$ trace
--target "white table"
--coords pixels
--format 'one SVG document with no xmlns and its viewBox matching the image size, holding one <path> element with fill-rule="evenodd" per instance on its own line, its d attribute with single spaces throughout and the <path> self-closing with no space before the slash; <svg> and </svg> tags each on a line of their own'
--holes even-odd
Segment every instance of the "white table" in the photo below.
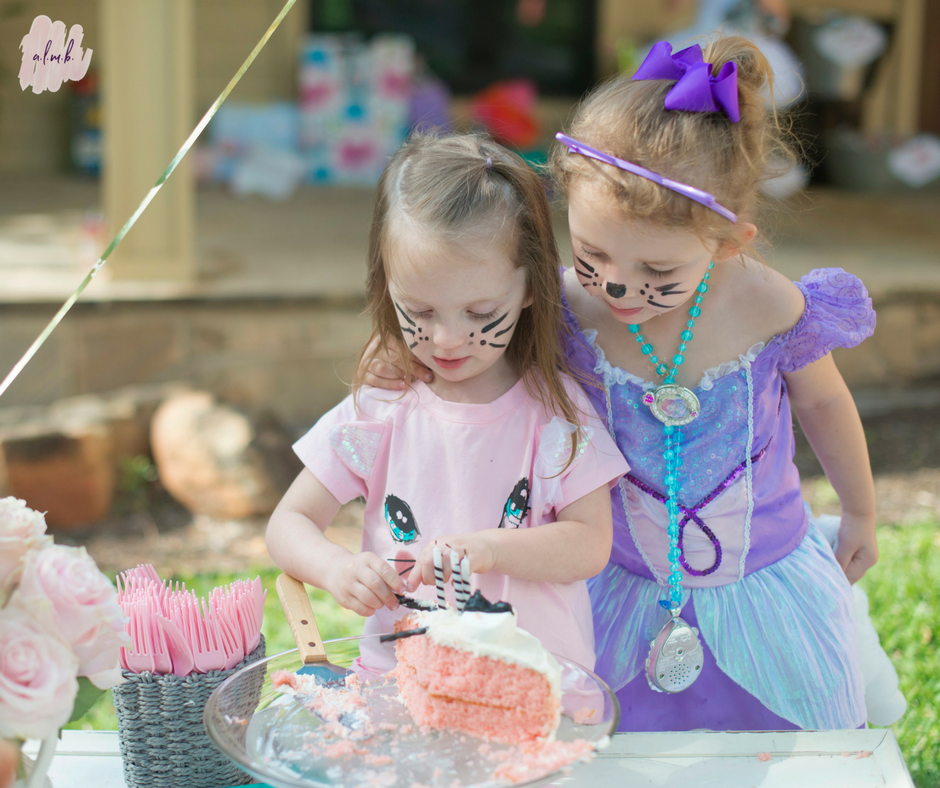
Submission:
<svg viewBox="0 0 940 788">
<path fill-rule="evenodd" d="M 707 788 L 752 788 L 914 788 L 892 730 L 884 729 L 823 732 L 779 732 L 743 733 L 717 732 L 617 734 L 609 747 L 598 754 L 592 763 L 576 766 L 570 775 L 555 781 L 558 788 Z M 55 788 L 125 788 L 117 735 L 113 732 L 64 731 L 49 773 Z M 26 751 L 34 756 L 38 742 L 27 742 Z"/>
</svg>

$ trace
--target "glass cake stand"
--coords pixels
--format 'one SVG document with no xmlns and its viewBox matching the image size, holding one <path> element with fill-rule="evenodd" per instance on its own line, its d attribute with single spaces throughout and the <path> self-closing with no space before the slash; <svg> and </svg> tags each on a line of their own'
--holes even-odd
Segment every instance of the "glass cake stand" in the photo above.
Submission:
<svg viewBox="0 0 940 788">
<path fill-rule="evenodd" d="M 352 752 L 328 757 L 322 754 L 322 747 L 309 747 L 321 722 L 297 700 L 272 688 L 270 675 L 279 670 L 296 671 L 303 665 L 295 649 L 250 664 L 222 683 L 209 697 L 204 716 L 207 733 L 217 747 L 250 775 L 277 788 L 333 788 L 363 784 L 394 788 L 409 788 L 416 783 L 431 788 L 498 788 L 502 786 L 534 786 L 550 781 L 574 762 L 530 764 L 519 748 L 487 742 L 465 734 L 434 731 L 422 734 L 399 699 L 394 680 L 364 685 L 363 694 L 368 701 L 378 731 L 372 738 L 343 746 Z M 590 670 L 557 656 L 564 672 L 561 723 L 555 738 L 560 743 L 583 740 L 600 745 L 616 731 L 620 710 L 611 689 Z M 329 661 L 347 668 L 358 654 L 358 641 L 325 641 Z M 496 769 L 516 768 L 513 780 L 496 776 Z"/>
</svg>

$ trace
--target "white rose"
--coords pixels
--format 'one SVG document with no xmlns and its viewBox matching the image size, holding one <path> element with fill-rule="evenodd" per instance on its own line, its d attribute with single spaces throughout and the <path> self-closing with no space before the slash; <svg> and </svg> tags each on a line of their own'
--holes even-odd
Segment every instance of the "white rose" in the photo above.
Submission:
<svg viewBox="0 0 940 788">
<path fill-rule="evenodd" d="M 48 628 L 60 633 L 62 639 L 71 645 L 79 661 L 78 675 L 88 677 L 100 688 L 105 689 L 120 681 L 119 662 L 119 647 L 130 643 L 125 628 L 126 617 L 118 601 L 114 586 L 100 570 L 84 548 L 54 545 L 44 550 L 30 552 L 25 558 L 19 586 L 11 604 L 19 607 L 33 615 Z"/>
<path fill-rule="evenodd" d="M 0 737 L 10 739 L 43 739 L 56 733 L 70 718 L 78 689 L 77 672 L 78 660 L 70 648 L 22 610 L 13 607 L 0 610 Z"/>
<path fill-rule="evenodd" d="M 0 604 L 18 579 L 22 564 L 22 559 L 29 550 L 41 549 L 51 543 L 51 537 L 45 535 L 46 525 L 43 514 L 30 509 L 25 502 L 13 497 L 0 498 Z"/>
</svg>

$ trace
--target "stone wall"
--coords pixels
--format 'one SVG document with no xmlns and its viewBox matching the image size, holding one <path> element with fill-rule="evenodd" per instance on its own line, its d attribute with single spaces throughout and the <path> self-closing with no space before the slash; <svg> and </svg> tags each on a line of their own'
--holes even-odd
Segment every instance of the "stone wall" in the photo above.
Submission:
<svg viewBox="0 0 940 788">
<path fill-rule="evenodd" d="M 126 386 L 185 381 L 195 388 L 206 389 L 232 404 L 267 407 L 286 423 L 299 429 L 312 423 L 347 394 L 355 361 L 369 335 L 370 321 L 361 314 L 362 302 L 284 301 L 251 302 L 92 303 L 76 305 L 0 400 L 0 408 L 44 404 L 80 394 L 109 392 Z M 44 327 L 57 307 L 52 305 L 4 305 L 0 311 L 0 375 L 5 375 Z"/>
</svg>

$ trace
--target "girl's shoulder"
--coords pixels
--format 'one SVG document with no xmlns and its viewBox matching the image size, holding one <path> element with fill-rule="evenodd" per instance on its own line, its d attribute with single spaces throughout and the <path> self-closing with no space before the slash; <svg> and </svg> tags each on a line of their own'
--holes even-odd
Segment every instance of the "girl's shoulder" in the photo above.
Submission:
<svg viewBox="0 0 940 788">
<path fill-rule="evenodd" d="M 756 261 L 748 259 L 742 264 L 736 262 L 731 264 L 742 267 L 733 273 L 728 291 L 728 306 L 740 319 L 742 323 L 752 328 L 755 334 L 763 338 L 770 338 L 787 333 L 799 323 L 805 310 L 805 296 L 798 286 L 780 273 Z"/>
</svg>

